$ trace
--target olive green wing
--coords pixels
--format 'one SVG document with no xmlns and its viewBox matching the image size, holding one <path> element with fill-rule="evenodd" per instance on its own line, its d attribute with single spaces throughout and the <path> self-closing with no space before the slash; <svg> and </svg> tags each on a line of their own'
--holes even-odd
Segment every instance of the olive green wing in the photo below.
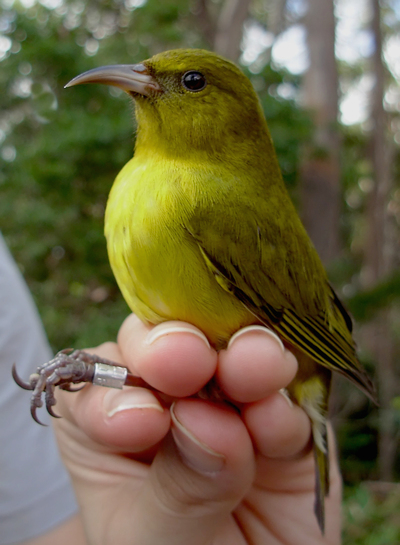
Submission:
<svg viewBox="0 0 400 545">
<path fill-rule="evenodd" d="M 196 242 L 207 266 L 221 287 L 235 296 L 263 323 L 274 330 L 285 340 L 309 356 L 316 362 L 331 370 L 339 372 L 351 380 L 371 398 L 375 399 L 374 386 L 358 361 L 351 333 L 352 327 L 351 319 L 328 282 L 325 271 L 298 217 L 278 217 L 268 223 L 268 231 L 262 224 L 254 210 L 243 211 L 240 218 L 234 216 L 234 211 L 226 209 L 219 214 L 215 207 L 211 215 L 207 212 L 192 219 L 187 229 Z M 279 227 L 285 225 L 284 231 Z"/>
</svg>

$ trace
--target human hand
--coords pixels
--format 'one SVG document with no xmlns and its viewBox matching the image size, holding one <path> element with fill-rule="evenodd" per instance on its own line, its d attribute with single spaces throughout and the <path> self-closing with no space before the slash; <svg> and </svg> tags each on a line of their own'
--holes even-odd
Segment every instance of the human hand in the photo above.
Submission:
<svg viewBox="0 0 400 545">
<path fill-rule="evenodd" d="M 168 322 L 155 327 L 146 325 L 131 314 L 120 329 L 118 344 L 108 343 L 89 351 L 121 363 L 166 395 L 161 399 L 148 389 L 126 388 L 121 391 L 89 386 L 77 394 L 59 391 L 57 410 L 64 418 L 54 422 L 62 456 L 73 480 L 89 542 L 93 544 L 190 545 L 283 544 L 340 544 L 340 516 L 341 482 L 335 452 L 333 435 L 330 431 L 331 479 L 330 495 L 326 502 L 326 533 L 322 537 L 313 512 L 315 478 L 309 418 L 298 406 L 290 404 L 279 391 L 290 383 L 297 370 L 296 358 L 281 346 L 277 337 L 263 328 L 247 330 L 235 335 L 228 349 L 218 353 L 209 347 L 203 334 L 193 326 L 179 322 Z M 225 402 L 218 403 L 190 397 L 200 390 L 214 375 L 223 393 L 232 400 L 237 409 Z"/>
</svg>

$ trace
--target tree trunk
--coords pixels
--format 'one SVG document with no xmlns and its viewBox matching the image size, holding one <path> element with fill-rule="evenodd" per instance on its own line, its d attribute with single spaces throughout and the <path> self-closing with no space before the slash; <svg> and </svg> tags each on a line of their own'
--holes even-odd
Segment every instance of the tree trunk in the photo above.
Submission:
<svg viewBox="0 0 400 545">
<path fill-rule="evenodd" d="M 340 142 L 337 123 L 338 113 L 338 75 L 335 56 L 335 24 L 333 0 L 308 0 L 308 10 L 305 19 L 310 66 L 303 79 L 303 105 L 311 111 L 315 127 L 313 142 L 306 150 L 301 172 L 301 207 L 304 224 L 322 260 L 326 264 L 336 257 L 339 251 L 340 174 L 339 154 Z"/>
<path fill-rule="evenodd" d="M 197 24 L 201 31 L 203 36 L 213 50 L 217 53 L 235 62 L 239 59 L 241 51 L 240 47 L 243 34 L 243 27 L 247 17 L 251 0 L 225 0 L 218 12 L 217 7 L 211 0 L 197 0 L 194 5 L 193 12 L 196 18 Z"/>
<path fill-rule="evenodd" d="M 240 55 L 240 46 L 242 38 L 244 23 L 248 15 L 248 9 L 252 0 L 225 0 L 219 15 L 216 28 L 216 33 L 214 41 L 214 50 L 221 55 L 233 61 L 237 61 Z"/>
<path fill-rule="evenodd" d="M 216 28 L 216 24 L 214 14 L 212 9 L 208 0 L 197 0 L 193 7 L 193 13 L 195 17 L 198 26 L 201 32 L 203 37 L 211 48 L 213 44 L 215 37 Z"/>
<path fill-rule="evenodd" d="M 392 265 L 389 230 L 390 226 L 387 211 L 387 206 L 391 184 L 391 160 L 392 150 L 386 136 L 388 121 L 383 104 L 385 84 L 385 70 L 382 58 L 382 39 L 379 0 L 371 0 L 373 12 L 372 27 L 375 44 L 375 51 L 372 59 L 375 82 L 371 98 L 371 118 L 372 124 L 370 144 L 370 153 L 372 164 L 374 183 L 373 189 L 370 194 L 367 209 L 368 232 L 366 242 L 364 277 L 365 286 L 369 287 L 375 284 L 390 272 Z M 386 481 L 393 480 L 395 456 L 395 426 L 394 415 L 391 404 L 394 393 L 395 378 L 393 341 L 390 329 L 390 310 L 384 308 L 367 328 L 368 345 L 377 363 L 377 374 L 380 404 L 379 415 L 378 466 L 380 478 Z"/>
</svg>

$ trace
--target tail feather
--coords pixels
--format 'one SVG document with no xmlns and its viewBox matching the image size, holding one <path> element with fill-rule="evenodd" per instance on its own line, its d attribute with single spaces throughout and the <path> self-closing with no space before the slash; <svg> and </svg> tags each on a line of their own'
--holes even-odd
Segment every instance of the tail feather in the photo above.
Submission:
<svg viewBox="0 0 400 545">
<path fill-rule="evenodd" d="M 331 372 L 319 366 L 306 355 L 299 352 L 296 355 L 299 361 L 299 371 L 297 376 L 289 387 L 289 391 L 306 413 L 311 421 L 315 466 L 315 500 L 314 509 L 317 520 L 322 533 L 324 535 L 325 525 L 325 498 L 329 492 L 329 456 L 327 440 L 327 406 L 331 377 Z"/>
<path fill-rule="evenodd" d="M 320 449 L 314 441 L 315 476 L 315 499 L 314 510 L 322 535 L 325 531 L 325 498 L 329 493 L 329 453 L 327 443 L 325 451 Z M 326 440 L 326 426 L 325 428 L 325 442 Z"/>
</svg>

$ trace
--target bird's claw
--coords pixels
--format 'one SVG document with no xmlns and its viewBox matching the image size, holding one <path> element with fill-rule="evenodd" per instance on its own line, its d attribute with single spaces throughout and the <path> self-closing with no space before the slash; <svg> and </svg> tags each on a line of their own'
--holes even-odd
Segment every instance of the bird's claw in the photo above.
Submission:
<svg viewBox="0 0 400 545">
<path fill-rule="evenodd" d="M 12 375 L 15 381 L 21 388 L 32 391 L 31 400 L 31 415 L 36 422 L 44 426 L 37 416 L 37 409 L 43 406 L 42 396 L 45 392 L 45 404 L 47 411 L 52 417 L 61 418 L 54 412 L 53 407 L 56 403 L 55 392 L 55 387 L 71 392 L 76 392 L 82 389 L 87 382 L 107 387 L 120 388 L 124 385 L 143 387 L 153 390 L 147 383 L 129 373 L 126 368 L 118 366 L 115 362 L 85 352 L 81 350 L 65 349 L 57 353 L 53 359 L 37 368 L 36 372 L 30 375 L 29 382 L 22 380 L 17 373 L 15 363 L 12 367 Z M 82 384 L 77 388 L 71 388 L 71 384 Z"/>
<path fill-rule="evenodd" d="M 70 388 L 71 384 L 92 382 L 94 377 L 95 365 L 99 360 L 99 358 L 80 350 L 64 349 L 57 353 L 53 359 L 37 368 L 36 372 L 31 375 L 28 382 L 23 381 L 17 373 L 15 363 L 12 368 L 12 375 L 15 381 L 21 388 L 32 391 L 31 402 L 31 415 L 36 422 L 43 425 L 37 416 L 37 409 L 43 406 L 42 395 L 45 392 L 45 403 L 47 411 L 52 417 L 59 418 L 59 416 L 54 412 L 53 407 L 56 403 L 56 399 L 54 394 L 56 385 L 66 390 L 75 391 Z M 116 365 L 111 362 L 106 361 L 113 365 Z"/>
<path fill-rule="evenodd" d="M 34 386 L 30 381 L 29 383 L 20 378 L 17 372 L 15 362 L 12 366 L 12 376 L 17 385 L 26 390 L 33 390 Z M 31 375 L 32 378 L 35 375 Z"/>
</svg>

